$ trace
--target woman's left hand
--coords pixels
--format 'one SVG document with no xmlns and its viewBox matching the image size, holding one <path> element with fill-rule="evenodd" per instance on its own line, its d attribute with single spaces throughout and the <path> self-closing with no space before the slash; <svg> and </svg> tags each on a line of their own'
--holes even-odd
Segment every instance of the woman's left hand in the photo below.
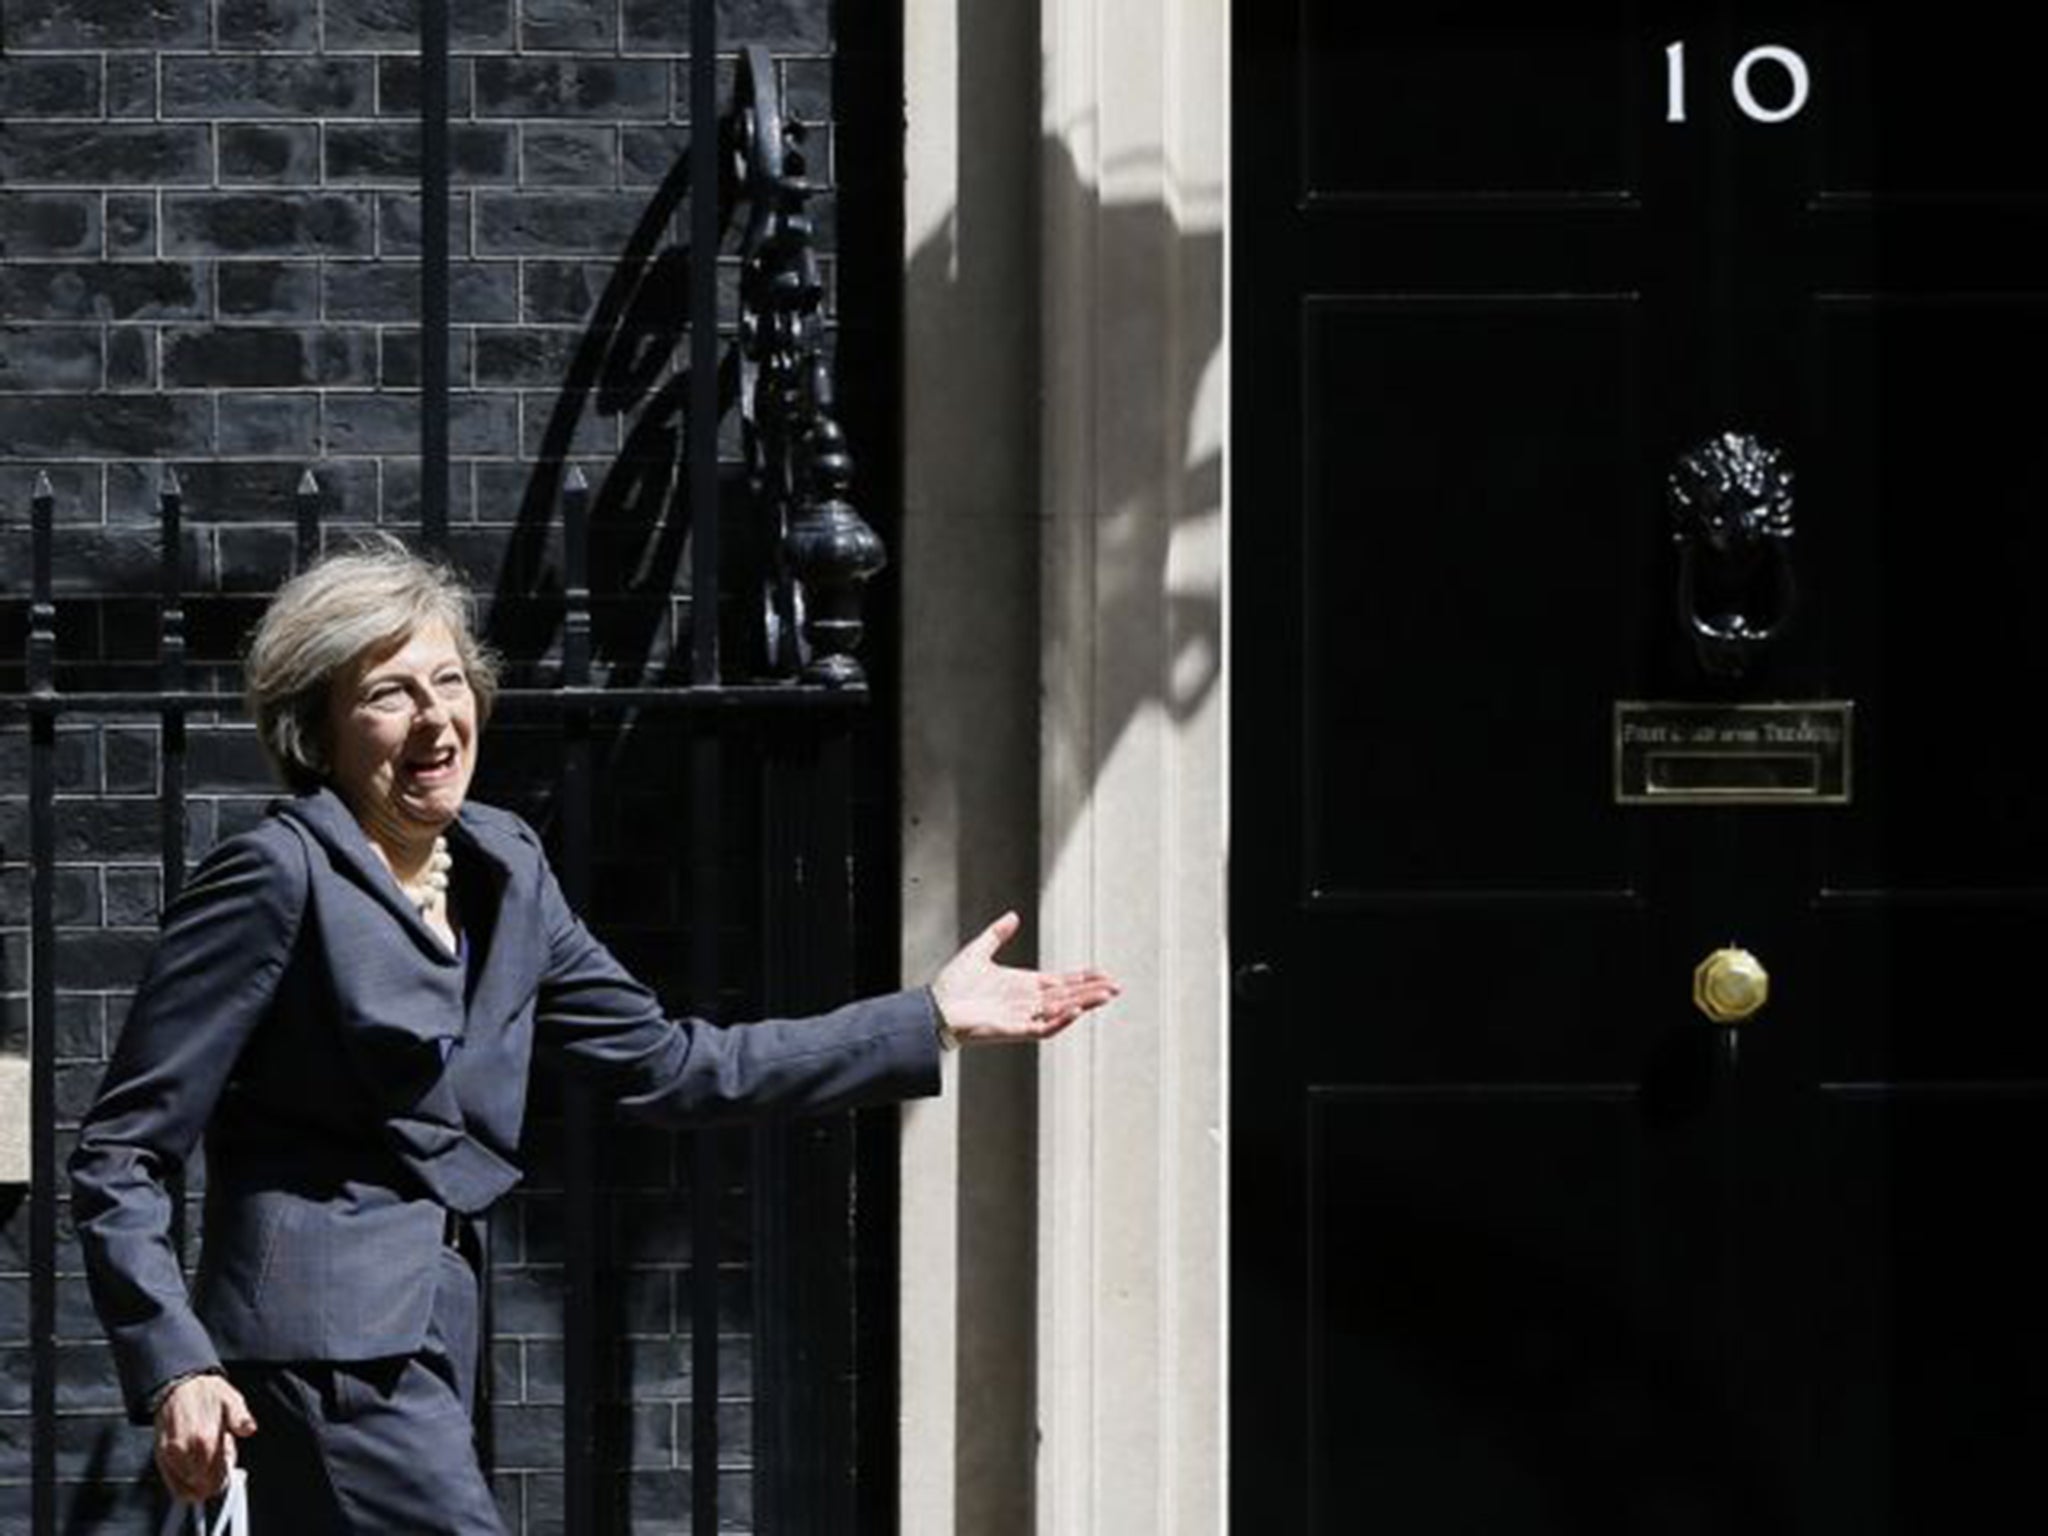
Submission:
<svg viewBox="0 0 2048 1536">
<path fill-rule="evenodd" d="M 1019 916 L 1007 911 L 946 963 L 930 986 L 944 1024 L 962 1043 L 1025 1042 L 1048 1038 L 1120 994 L 1119 985 L 1105 973 L 1094 969 L 1052 973 L 998 965 L 993 956 L 1020 928 Z"/>
</svg>

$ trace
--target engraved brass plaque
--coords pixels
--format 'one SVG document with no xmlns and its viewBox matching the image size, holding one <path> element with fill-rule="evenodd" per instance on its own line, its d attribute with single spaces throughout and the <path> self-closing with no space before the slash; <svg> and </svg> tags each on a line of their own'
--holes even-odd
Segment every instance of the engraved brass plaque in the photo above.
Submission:
<svg viewBox="0 0 2048 1536">
<path fill-rule="evenodd" d="M 1854 704 L 1848 701 L 1699 704 L 1617 701 L 1614 708 L 1615 801 L 1625 805 L 1847 805 L 1852 799 L 1851 766 Z"/>
</svg>

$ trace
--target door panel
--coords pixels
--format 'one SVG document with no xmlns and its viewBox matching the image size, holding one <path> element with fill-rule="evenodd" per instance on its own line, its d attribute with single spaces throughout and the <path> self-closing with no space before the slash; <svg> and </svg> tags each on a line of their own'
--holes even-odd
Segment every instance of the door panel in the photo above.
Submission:
<svg viewBox="0 0 2048 1536">
<path fill-rule="evenodd" d="M 1645 1440 L 1666 1419 L 1651 1403 L 1686 1396 L 1699 1384 L 1653 1307 L 1642 1168 L 1633 1154 L 1638 1112 L 1627 1090 L 1542 1092 L 1475 1089 L 1317 1092 L 1309 1105 L 1313 1285 L 1309 1329 L 1316 1488 L 1327 1528 L 1345 1529 L 1342 1511 L 1438 1501 L 1440 1529 L 1514 1529 L 1520 1511 L 1548 1508 L 1560 1486 L 1584 1485 L 1621 1443 L 1643 1464 L 1644 1481 L 1685 1480 L 1682 1449 Z M 1361 1397 L 1358 1380 L 1378 1382 L 1380 1391 Z"/>
<path fill-rule="evenodd" d="M 1815 91 L 1818 186 L 1830 193 L 1875 193 L 1894 201 L 1975 196 L 2004 200 L 2048 194 L 2048 166 L 2038 152 L 2040 94 L 2038 36 L 2029 23 L 1989 0 L 1969 0 L 1911 19 L 1868 14 L 1876 7 L 1774 5 L 1751 8 L 1758 21 L 1782 32 L 1781 18 L 1804 12 L 1794 24 L 1802 36 L 1819 44 L 1828 89 Z"/>
<path fill-rule="evenodd" d="M 2048 813 L 2032 753 L 2028 700 L 2048 672 L 2048 635 L 2039 621 L 2041 573 L 2048 570 L 2048 518 L 2043 518 L 2038 462 L 2039 393 L 2028 385 L 2048 350 L 2048 300 L 2038 295 L 1918 294 L 1828 295 L 1816 302 L 1816 339 L 1809 362 L 1815 381 L 1819 481 L 1807 488 L 1828 528 L 1828 568 L 1841 571 L 1827 609 L 1835 669 L 1870 706 L 1858 806 L 1836 826 L 1827 882 L 1833 888 L 2040 890 Z"/>
<path fill-rule="evenodd" d="M 1636 573 L 1659 532 L 1654 522 L 1605 539 L 1600 510 L 1626 500 L 1640 475 L 1605 439 L 1638 400 L 1636 307 L 1623 298 L 1310 297 L 1302 306 L 1304 565 L 1309 627 L 1302 669 L 1307 737 L 1304 865 L 1314 897 L 1384 891 L 1626 889 L 1625 827 L 1603 790 L 1604 723 L 1583 709 L 1587 686 L 1622 695 L 1640 680 Z M 1510 606 L 1494 600 L 1503 569 L 1529 573 L 1528 601 Z M 1561 820 L 1578 833 L 1563 850 L 1554 833 Z M 1410 808 L 1402 818 L 1379 814 L 1390 803 Z"/>
<path fill-rule="evenodd" d="M 1828 1004 L 1813 1021 L 1820 1080 L 1849 1083 L 1895 1082 L 1921 1084 L 2048 1080 L 2048 1033 L 2027 1024 L 2036 1017 L 2043 935 L 2048 932 L 2048 902 L 1984 893 L 1925 896 L 1877 891 L 1836 894 L 1818 903 L 1814 925 L 1820 989 Z"/>
<path fill-rule="evenodd" d="M 1823 1156 L 1822 1230 L 1812 1312 L 1820 1388 L 1815 1406 L 1816 1499 L 1829 1505 L 1827 1529 L 1893 1532 L 2000 1528 L 2039 1499 L 2039 1450 L 2048 1432 L 2048 1345 L 2039 1326 L 2013 1326 L 2037 1311 L 2048 1280 L 2048 1261 L 1999 1170 L 2032 1169 L 2048 1154 L 2048 1129 L 2034 1093 L 1871 1087 L 1835 1090 L 1825 1095 L 1816 1142 Z"/>
<path fill-rule="evenodd" d="M 1329 1532 L 1942 1533 L 2020 1493 L 2048 1423 L 2048 1282 L 2013 1196 L 2048 1148 L 2048 1034 L 2028 1021 L 2048 899 L 2035 692 L 2048 667 L 2038 593 L 2048 538 L 2033 444 L 2048 331 L 2048 164 L 2035 151 L 2031 45 L 1969 24 L 1978 6 L 1895 29 L 1846 4 L 1455 6 L 1401 14 L 1319 0 L 1243 5 L 1236 20 L 1234 612 L 1232 1488 L 1243 1529 Z M 1627 699 L 1722 704 L 1831 699 L 1853 703 L 1853 790 L 1845 806 L 1616 804 L 1612 708 Z M 1793 477 L 1792 622 L 1736 676 L 1713 671 L 1678 618 L 1679 564 L 1665 479 L 1684 452 L 1736 430 L 1779 450 Z M 1694 966 L 1730 942 L 1763 958 L 1771 996 L 1749 1023 L 1713 1025 L 1693 1005 Z M 1724 574 L 1715 602 L 1757 603 L 1761 578 Z M 1672 113 L 1672 42 L 1684 42 L 1683 114 Z"/>
<path fill-rule="evenodd" d="M 1635 119 L 1640 94 L 1629 66 L 1629 5 L 1583 1 L 1532 12 L 1526 7 L 1454 1 L 1419 12 L 1356 5 L 1355 0 L 1302 0 L 1300 35 L 1303 191 L 1309 199 L 1464 193 L 1618 195 L 1635 181 Z M 1520 125 L 1509 137 L 1494 131 L 1502 121 Z"/>
</svg>

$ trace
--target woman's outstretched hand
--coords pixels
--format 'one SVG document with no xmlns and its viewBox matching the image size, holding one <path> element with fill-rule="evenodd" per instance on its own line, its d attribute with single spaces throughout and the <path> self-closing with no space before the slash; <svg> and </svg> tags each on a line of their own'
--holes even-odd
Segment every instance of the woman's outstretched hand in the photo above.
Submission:
<svg viewBox="0 0 2048 1536">
<path fill-rule="evenodd" d="M 998 965 L 993 956 L 1021 927 L 1015 911 L 1004 913 L 941 968 L 930 987 L 944 1024 L 957 1039 L 965 1043 L 1026 1042 L 1048 1038 L 1119 995 L 1119 985 L 1105 973 L 1094 969 L 1052 973 Z"/>
</svg>

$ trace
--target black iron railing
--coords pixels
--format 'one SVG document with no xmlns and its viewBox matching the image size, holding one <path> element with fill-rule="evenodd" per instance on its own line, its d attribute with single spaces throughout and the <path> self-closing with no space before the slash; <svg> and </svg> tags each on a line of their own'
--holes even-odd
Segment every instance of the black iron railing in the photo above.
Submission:
<svg viewBox="0 0 2048 1536">
<path fill-rule="evenodd" d="M 850 503 L 851 470 L 821 344 L 821 298 L 799 131 L 788 123 L 769 55 L 743 50 L 730 114 L 718 119 L 716 6 L 693 0 L 689 81 L 693 131 L 686 183 L 655 194 L 689 199 L 687 398 L 674 489 L 691 534 L 689 656 L 681 676 L 601 672 L 592 561 L 593 505 L 605 495 L 563 456 L 536 463 L 528 508 L 560 522 L 560 570 L 550 583 L 518 579 L 559 606 L 557 682 L 507 686 L 499 708 L 558 729 L 562 746 L 556 839 L 562 879 L 573 901 L 590 896 L 598 733 L 648 714 L 692 717 L 687 825 L 695 849 L 717 849 L 732 801 L 723 791 L 734 730 L 746 732 L 760 783 L 762 1005 L 778 1012 L 825 1006 L 852 985 L 852 718 L 867 696 L 859 658 L 861 584 L 881 565 L 882 547 Z M 30 1301 L 33 1529 L 58 1530 L 58 1095 L 53 1040 L 57 1007 L 57 729 L 60 718 L 144 716 L 160 723 L 160 868 L 166 902 L 183 881 L 188 840 L 188 721 L 230 719 L 240 708 L 224 667 L 195 668 L 188 653 L 184 491 L 168 465 L 160 475 L 156 673 L 148 688 L 60 687 L 53 554 L 62 535 L 52 486 L 40 478 L 30 504 L 32 578 L 21 689 L 0 695 L 0 725 L 26 724 L 29 742 L 31 1142 Z M 752 1521 L 759 1531 L 825 1533 L 853 1528 L 859 1231 L 853 1203 L 858 1129 L 845 1118 L 751 1132 L 754 1435 Z M 610 1293 L 598 1192 L 603 1109 L 572 1089 L 564 1100 L 564 1528 L 574 1536 L 626 1527 L 620 1496 L 629 1435 L 603 1410 Z M 449 352 L 447 4 L 424 0 L 420 543 L 435 550 L 448 544 Z M 691 1529 L 728 1529 L 720 1476 L 721 1195 L 736 1143 L 708 1131 L 695 1136 L 689 1301 Z M 693 860 L 687 1005 L 715 1014 L 722 994 L 720 931 L 731 922 L 725 868 L 709 855 Z M 719 334 L 717 251 L 731 220 L 743 216 L 741 309 L 731 342 Z M 317 467 L 299 481 L 292 518 L 299 564 L 318 554 L 326 529 Z M 720 470 L 720 422 L 737 407 L 743 463 Z M 592 328 L 622 323 L 608 296 Z M 592 356 L 614 339 L 593 334 Z M 653 252 L 633 253 L 643 275 Z"/>
</svg>

